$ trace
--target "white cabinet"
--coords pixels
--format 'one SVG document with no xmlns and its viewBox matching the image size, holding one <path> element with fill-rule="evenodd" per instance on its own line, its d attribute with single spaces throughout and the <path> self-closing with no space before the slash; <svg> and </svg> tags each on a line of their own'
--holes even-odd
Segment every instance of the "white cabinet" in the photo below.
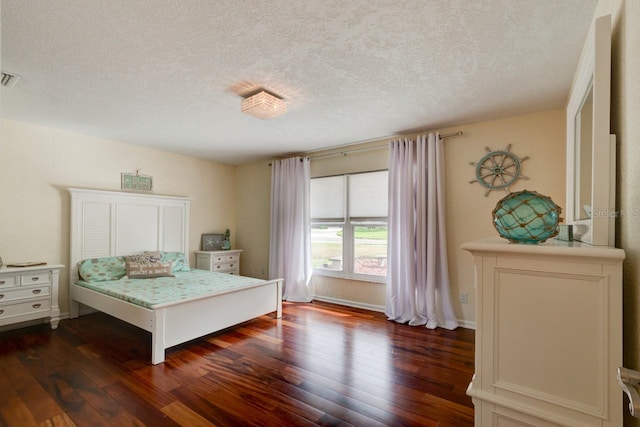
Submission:
<svg viewBox="0 0 640 427">
<path fill-rule="evenodd" d="M 473 254 L 475 266 L 476 306 L 476 340 L 475 375 L 466 393 L 474 399 L 475 426 L 622 426 L 623 394 L 616 380 L 616 369 L 622 365 L 622 264 L 625 254 L 621 249 L 554 240 L 538 245 L 512 244 L 498 237 L 464 244 L 462 248 Z"/>
<path fill-rule="evenodd" d="M 241 250 L 235 249 L 237 250 L 211 251 L 196 251 L 196 268 L 201 269 L 218 272 L 239 275 L 240 256 Z"/>
<path fill-rule="evenodd" d="M 0 326 L 7 325 L 42 318 L 50 318 L 51 328 L 56 329 L 60 319 L 60 312 L 58 304 L 58 292 L 59 272 L 63 265 L 44 265 L 40 266 L 15 268 L 0 268 Z"/>
</svg>

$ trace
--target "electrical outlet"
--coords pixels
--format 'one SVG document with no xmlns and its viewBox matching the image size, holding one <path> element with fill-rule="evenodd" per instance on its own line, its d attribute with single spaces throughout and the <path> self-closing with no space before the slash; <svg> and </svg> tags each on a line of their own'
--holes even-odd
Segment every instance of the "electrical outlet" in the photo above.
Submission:
<svg viewBox="0 0 640 427">
<path fill-rule="evenodd" d="M 464 292 L 461 292 L 460 295 L 460 303 L 465 304 L 469 303 L 468 302 L 468 294 Z"/>
</svg>

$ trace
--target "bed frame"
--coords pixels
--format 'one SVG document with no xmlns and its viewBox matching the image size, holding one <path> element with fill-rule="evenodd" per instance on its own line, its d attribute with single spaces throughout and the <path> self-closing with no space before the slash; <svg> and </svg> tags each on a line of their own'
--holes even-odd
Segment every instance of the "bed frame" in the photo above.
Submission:
<svg viewBox="0 0 640 427">
<path fill-rule="evenodd" d="M 188 255 L 190 198 L 70 188 L 71 200 L 70 319 L 90 311 L 85 306 L 101 311 L 152 333 L 152 364 L 164 362 L 166 348 L 168 348 L 272 312 L 280 319 L 282 312 L 282 279 L 270 280 L 251 287 L 212 296 L 206 296 L 160 305 L 152 310 L 76 285 L 78 278 L 77 262 L 83 259 L 126 255 L 147 250 L 183 252 Z"/>
</svg>

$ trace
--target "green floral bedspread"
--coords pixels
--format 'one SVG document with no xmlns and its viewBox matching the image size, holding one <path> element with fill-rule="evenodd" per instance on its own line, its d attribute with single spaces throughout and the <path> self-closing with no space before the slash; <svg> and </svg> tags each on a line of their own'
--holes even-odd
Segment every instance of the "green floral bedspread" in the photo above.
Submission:
<svg viewBox="0 0 640 427">
<path fill-rule="evenodd" d="M 163 277 L 143 279 L 130 279 L 125 277 L 119 280 L 96 282 L 77 281 L 77 285 L 141 306 L 146 308 L 153 309 L 160 305 L 205 296 L 211 296 L 225 293 L 242 288 L 251 287 L 261 283 L 265 283 L 265 280 L 254 278 L 194 269 L 188 272 L 175 272 L 175 277 Z"/>
</svg>

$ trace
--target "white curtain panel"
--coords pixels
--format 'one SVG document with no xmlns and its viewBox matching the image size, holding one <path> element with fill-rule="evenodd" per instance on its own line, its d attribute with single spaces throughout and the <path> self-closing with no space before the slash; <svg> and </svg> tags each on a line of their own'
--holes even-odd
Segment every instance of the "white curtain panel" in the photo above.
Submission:
<svg viewBox="0 0 640 427">
<path fill-rule="evenodd" d="M 283 299 L 288 301 L 301 302 L 309 302 L 313 300 L 314 293 L 311 281 L 312 269 L 310 251 L 310 174 L 309 161 L 300 157 L 294 157 L 286 159 L 276 160 L 272 164 L 271 204 L 269 275 L 271 279 L 284 278 L 283 293 Z"/>
<path fill-rule="evenodd" d="M 448 329 L 455 329 L 458 325 L 451 304 L 445 229 L 444 166 L 443 143 L 437 134 L 419 136 L 415 141 L 407 139 L 391 141 L 389 152 L 388 266 L 386 314 L 390 320 L 413 325 L 424 325 L 431 329 L 439 326 Z"/>
</svg>

